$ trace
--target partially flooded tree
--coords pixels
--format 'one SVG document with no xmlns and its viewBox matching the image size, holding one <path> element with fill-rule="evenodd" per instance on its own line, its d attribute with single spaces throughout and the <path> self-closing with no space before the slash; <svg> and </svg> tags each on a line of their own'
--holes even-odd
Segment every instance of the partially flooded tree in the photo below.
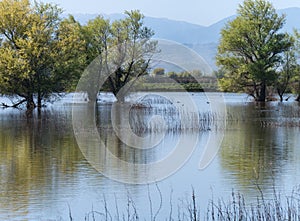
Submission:
<svg viewBox="0 0 300 221">
<path fill-rule="evenodd" d="M 79 37 L 79 24 L 71 17 L 62 21 L 60 17 L 62 10 L 55 5 L 39 3 L 35 2 L 32 6 L 28 0 L 4 0 L 0 2 L 0 35 L 1 39 L 0 54 L 0 93 L 13 96 L 17 95 L 21 100 L 12 106 L 16 107 L 22 103 L 26 103 L 26 108 L 30 110 L 38 106 L 40 109 L 43 100 L 47 98 L 52 92 L 61 92 L 68 89 L 80 75 L 80 62 L 82 61 L 80 52 L 82 43 Z"/>
<path fill-rule="evenodd" d="M 116 70 L 109 76 L 109 84 L 112 91 L 119 101 L 123 102 L 127 93 L 136 80 L 141 76 L 147 74 L 147 73 L 152 55 L 156 52 L 156 42 L 150 40 L 154 34 L 152 30 L 144 26 L 143 21 L 144 16 L 138 11 L 127 11 L 124 13 L 128 16 L 124 20 L 116 21 L 112 24 L 113 45 L 116 49 L 116 56 L 113 57 L 113 62 L 116 66 Z M 128 82 L 127 89 L 120 91 L 120 89 L 124 87 Z"/>
<path fill-rule="evenodd" d="M 276 69 L 281 61 L 283 52 L 288 51 L 292 45 L 291 39 L 287 34 L 279 32 L 285 23 L 285 16 L 281 16 L 277 14 L 272 4 L 264 0 L 245 0 L 243 4 L 239 6 L 237 17 L 226 25 L 222 30 L 220 43 L 218 48 L 217 63 L 225 74 L 220 81 L 221 87 L 230 90 L 246 92 L 252 96 L 258 101 L 265 101 L 267 94 L 267 87 L 273 84 L 276 79 Z"/>
<path fill-rule="evenodd" d="M 88 85 L 92 83 L 91 87 L 86 86 L 86 90 L 88 93 L 90 102 L 94 102 L 99 89 L 100 81 L 107 80 L 106 85 L 109 89 L 116 97 L 118 101 L 123 102 L 126 95 L 137 79 L 141 76 L 147 74 L 152 55 L 157 52 L 156 47 L 158 42 L 151 40 L 154 34 L 152 30 L 144 26 L 143 20 L 144 16 L 140 12 L 135 10 L 136 11 L 125 11 L 126 18 L 109 23 L 109 21 L 99 17 L 91 21 L 82 29 L 85 34 L 85 38 L 87 47 L 87 61 L 94 57 L 95 58 L 94 65 L 99 65 L 98 74 L 94 69 L 92 75 L 87 72 L 84 76 L 87 81 L 92 80 Z"/>
</svg>

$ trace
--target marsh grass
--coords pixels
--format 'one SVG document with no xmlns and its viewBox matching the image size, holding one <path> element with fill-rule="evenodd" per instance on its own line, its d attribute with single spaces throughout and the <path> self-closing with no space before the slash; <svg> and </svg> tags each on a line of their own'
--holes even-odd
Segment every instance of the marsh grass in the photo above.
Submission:
<svg viewBox="0 0 300 221">
<path fill-rule="evenodd" d="M 126 205 L 119 205 L 115 196 L 115 209 L 112 211 L 109 210 L 105 197 L 103 195 L 103 211 L 96 211 L 92 208 L 90 212 L 86 214 L 84 221 L 96 221 L 100 220 L 109 221 L 137 221 L 141 220 L 146 221 L 158 221 L 162 220 L 169 221 L 201 221 L 203 220 L 210 221 L 288 221 L 300 220 L 300 188 L 298 187 L 293 190 L 290 196 L 281 197 L 283 196 L 274 189 L 274 191 L 271 199 L 267 199 L 261 194 L 257 198 L 256 202 L 248 203 L 247 202 L 242 194 L 233 190 L 228 200 L 220 199 L 211 199 L 206 208 L 200 208 L 197 197 L 193 188 L 189 197 L 175 201 L 174 202 L 173 191 L 171 190 L 169 200 L 164 200 L 158 186 L 156 185 L 157 192 L 159 197 L 155 202 L 152 198 L 148 187 L 148 201 L 145 206 L 148 204 L 149 208 L 148 217 L 145 217 L 145 213 L 138 210 L 138 208 L 131 196 L 128 195 Z M 162 207 L 167 206 L 162 203 L 168 204 L 169 212 L 163 212 Z M 71 210 L 69 210 L 69 220 L 74 220 L 71 214 Z"/>
<path fill-rule="evenodd" d="M 196 111 L 183 104 L 176 100 L 171 100 L 159 95 L 149 95 L 146 96 L 131 107 L 130 114 L 130 120 L 131 128 L 136 134 L 149 133 L 155 133 L 163 131 L 172 132 L 189 132 L 208 131 L 213 129 L 222 130 L 226 128 L 226 125 L 249 122 L 259 125 L 262 127 L 300 127 L 300 115 L 299 106 L 294 103 L 268 103 L 264 106 L 260 106 L 254 103 L 248 104 L 227 106 L 226 114 L 220 114 L 220 111 L 210 109 L 209 102 L 205 102 L 205 100 L 201 100 L 199 107 Z M 164 123 L 151 122 L 152 116 L 160 116 Z"/>
<path fill-rule="evenodd" d="M 182 110 L 177 111 L 173 111 L 149 109 L 143 110 L 131 110 L 130 118 L 130 122 L 131 128 L 135 133 L 157 133 L 162 131 L 173 132 L 186 132 L 205 131 L 210 130 L 215 125 L 216 121 L 216 114 L 208 111 L 200 113 L 193 112 L 189 112 Z M 153 121 L 153 116 L 159 116 L 162 121 Z"/>
<path fill-rule="evenodd" d="M 237 192 L 232 192 L 231 199 L 226 202 L 223 200 L 219 199 L 216 201 L 211 200 L 210 207 L 207 211 L 207 215 L 204 220 L 214 220 L 221 221 L 225 220 L 260 221 L 273 221 L 296 220 L 300 220 L 300 208 L 299 187 L 296 191 L 295 189 L 290 196 L 281 197 L 281 194 L 274 190 L 273 194 L 272 199 L 265 199 L 263 195 L 257 197 L 256 203 L 247 204 L 243 195 Z"/>
<path fill-rule="evenodd" d="M 214 127 L 216 127 L 218 123 L 225 119 L 218 116 L 217 112 L 212 111 L 209 107 L 204 107 L 203 110 L 194 109 L 190 107 L 186 104 L 180 103 L 180 101 L 173 100 L 169 100 L 161 96 L 150 95 L 145 97 L 137 103 L 131 106 L 130 111 L 130 122 L 131 128 L 134 132 L 138 134 L 147 133 L 156 133 L 164 131 L 171 132 L 190 132 L 205 131 L 210 130 Z M 157 117 L 157 115 L 160 119 L 160 121 L 153 121 L 153 117 Z M 206 102 L 205 105 L 209 106 Z"/>
</svg>

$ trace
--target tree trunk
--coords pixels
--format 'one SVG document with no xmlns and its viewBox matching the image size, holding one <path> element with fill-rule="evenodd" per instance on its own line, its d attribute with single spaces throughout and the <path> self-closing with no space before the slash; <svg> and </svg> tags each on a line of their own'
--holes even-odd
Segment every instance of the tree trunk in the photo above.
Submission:
<svg viewBox="0 0 300 221">
<path fill-rule="evenodd" d="M 27 105 L 26 106 L 27 110 L 33 110 L 36 106 L 34 102 L 33 95 L 34 94 L 30 94 L 26 99 L 27 101 Z"/>
<path fill-rule="evenodd" d="M 93 104 L 97 103 L 97 97 L 98 93 L 96 92 L 89 91 L 87 92 L 88 94 L 88 102 Z"/>
<path fill-rule="evenodd" d="M 264 82 L 262 82 L 260 89 L 259 98 L 258 96 L 257 101 L 261 102 L 265 102 L 266 100 L 266 83 Z"/>
<path fill-rule="evenodd" d="M 38 115 L 38 119 L 41 119 L 42 113 L 41 114 L 42 102 L 42 95 L 40 91 L 38 93 L 37 101 Z"/>
<path fill-rule="evenodd" d="M 118 94 L 114 96 L 117 98 L 117 102 L 122 103 L 126 102 L 125 101 L 125 97 L 127 97 L 123 94 L 119 93 Z"/>
<path fill-rule="evenodd" d="M 42 107 L 42 97 L 40 92 L 38 92 L 37 105 L 38 109 L 41 109 Z"/>
<path fill-rule="evenodd" d="M 38 92 L 37 102 L 38 114 L 38 118 L 41 119 L 41 115 L 43 114 L 41 114 L 42 102 L 42 97 L 41 92 Z"/>
<path fill-rule="evenodd" d="M 31 119 L 33 115 L 33 111 L 36 106 L 34 102 L 33 95 L 34 94 L 30 94 L 30 96 L 29 94 L 27 98 L 26 96 L 26 102 L 27 102 L 26 106 L 27 110 L 26 111 L 26 115 L 29 120 L 30 117 Z"/>
<path fill-rule="evenodd" d="M 281 94 L 279 94 L 280 100 L 280 102 L 283 102 L 283 95 Z"/>
<path fill-rule="evenodd" d="M 283 97 L 285 90 L 282 90 L 282 91 L 278 88 L 277 87 L 277 91 L 279 98 L 280 96 L 280 102 L 283 102 Z"/>
</svg>

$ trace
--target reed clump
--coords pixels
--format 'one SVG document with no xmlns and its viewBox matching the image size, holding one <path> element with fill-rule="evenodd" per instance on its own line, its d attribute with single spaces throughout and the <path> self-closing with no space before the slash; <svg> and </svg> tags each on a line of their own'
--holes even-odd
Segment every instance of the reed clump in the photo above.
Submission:
<svg viewBox="0 0 300 221">
<path fill-rule="evenodd" d="M 151 95 L 145 97 L 137 103 L 132 105 L 130 111 L 129 115 L 131 128 L 134 132 L 139 134 L 144 133 L 158 133 L 164 131 L 176 133 L 177 132 L 188 132 L 207 131 L 217 127 L 219 121 L 224 121 L 224 116 L 219 116 L 218 113 L 213 111 L 208 108 L 204 108 L 203 110 L 191 110 L 188 105 L 182 104 L 178 100 L 171 101 L 161 96 L 155 96 Z M 152 121 L 153 117 L 159 117 L 161 121 Z"/>
</svg>

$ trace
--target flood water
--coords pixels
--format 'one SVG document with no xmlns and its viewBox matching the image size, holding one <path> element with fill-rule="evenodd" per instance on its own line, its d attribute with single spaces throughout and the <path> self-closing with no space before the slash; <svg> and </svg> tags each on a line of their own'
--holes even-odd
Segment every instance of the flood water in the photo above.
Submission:
<svg viewBox="0 0 300 221">
<path fill-rule="evenodd" d="M 225 119 L 210 110 L 210 100 L 202 93 L 189 93 L 199 110 L 199 114 L 186 114 L 173 107 L 175 103 L 183 106 L 182 101 L 176 101 L 181 95 L 177 93 L 173 100 L 157 99 L 143 93 L 139 104 L 131 107 L 128 115 L 121 115 L 127 111 L 112 104 L 113 99 L 111 95 L 101 93 L 99 102 L 96 108 L 91 108 L 84 102 L 73 105 L 70 96 L 49 105 L 42 112 L 40 117 L 36 112 L 32 118 L 26 118 L 24 110 L 8 109 L 0 109 L 0 220 L 69 220 L 70 213 L 74 220 L 83 220 L 87 217 L 91 218 L 91 211 L 98 211 L 93 215 L 100 220 L 105 220 L 105 211 L 109 211 L 109 220 L 116 220 L 117 215 L 121 217 L 130 210 L 132 214 L 136 210 L 142 220 L 150 220 L 162 204 L 156 220 L 165 220 L 173 212 L 175 217 L 178 210 L 184 210 L 188 205 L 194 188 L 197 201 L 204 214 L 211 199 L 229 199 L 233 189 L 243 194 L 247 202 L 254 202 L 260 193 L 258 187 L 264 192 L 265 198 L 272 198 L 274 189 L 284 195 L 289 194 L 300 182 L 300 105 L 296 102 L 271 102 L 263 105 L 252 102 L 250 98 L 243 94 L 224 94 L 224 103 L 227 111 L 226 126 L 218 127 Z M 95 153 L 99 153 L 92 148 L 95 143 L 87 134 L 86 140 L 79 140 L 75 135 L 78 129 L 72 120 L 72 112 L 74 118 L 74 109 L 76 114 L 86 120 L 82 127 L 95 120 L 97 131 L 108 151 L 122 161 L 106 162 L 106 167 L 102 169 L 103 175 L 91 157 Z M 166 175 L 163 168 L 155 167 L 145 171 L 134 168 L 122 166 L 122 162 L 147 165 L 162 161 L 172 154 L 176 148 L 189 149 L 193 151 L 184 161 L 172 161 L 176 167 Z M 121 127 L 128 116 L 130 128 L 144 142 L 139 142 L 140 148 L 131 147 L 123 143 L 112 124 L 112 120 L 116 122 L 122 137 L 122 131 L 127 133 L 128 128 Z M 222 133 L 222 142 L 217 154 L 205 168 L 199 169 L 199 162 L 209 142 L 220 138 Z M 156 182 L 148 185 L 144 184 L 153 176 L 161 173 Z M 154 115 L 160 115 L 163 122 L 149 123 Z M 189 145 L 191 141 L 196 141 L 194 149 Z M 144 149 L 150 143 L 157 144 Z"/>
</svg>

